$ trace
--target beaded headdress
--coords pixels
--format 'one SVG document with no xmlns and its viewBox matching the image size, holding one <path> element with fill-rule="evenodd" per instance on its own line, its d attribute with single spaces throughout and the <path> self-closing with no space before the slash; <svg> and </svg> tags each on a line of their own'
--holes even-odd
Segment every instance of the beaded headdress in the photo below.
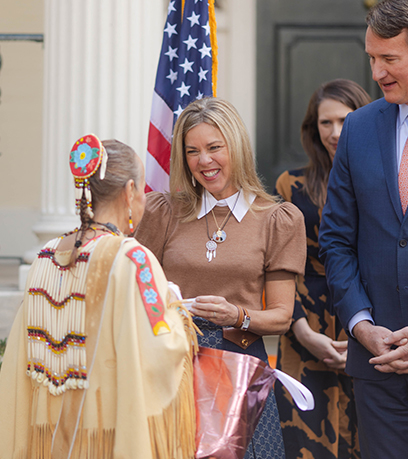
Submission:
<svg viewBox="0 0 408 459">
<path fill-rule="evenodd" d="M 76 211 L 79 214 L 81 198 L 85 194 L 87 205 L 87 212 L 90 218 L 93 218 L 92 201 L 89 178 L 96 173 L 100 167 L 100 179 L 103 180 L 105 176 L 108 155 L 100 140 L 93 134 L 89 134 L 76 141 L 70 152 L 70 168 L 75 180 L 75 189 Z"/>
</svg>

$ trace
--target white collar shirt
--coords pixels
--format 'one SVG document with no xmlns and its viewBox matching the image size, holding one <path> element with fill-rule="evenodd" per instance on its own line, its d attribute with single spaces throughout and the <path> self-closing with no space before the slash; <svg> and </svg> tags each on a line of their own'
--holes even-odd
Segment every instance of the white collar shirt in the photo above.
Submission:
<svg viewBox="0 0 408 459">
<path fill-rule="evenodd" d="M 201 209 L 196 219 L 201 219 L 207 214 L 216 206 L 225 207 L 227 205 L 238 222 L 241 222 L 244 217 L 245 216 L 256 197 L 256 195 L 251 193 L 250 194 L 247 201 L 244 196 L 243 192 L 238 192 L 231 196 L 225 199 L 218 201 L 209 193 L 205 189 L 202 196 Z"/>
</svg>

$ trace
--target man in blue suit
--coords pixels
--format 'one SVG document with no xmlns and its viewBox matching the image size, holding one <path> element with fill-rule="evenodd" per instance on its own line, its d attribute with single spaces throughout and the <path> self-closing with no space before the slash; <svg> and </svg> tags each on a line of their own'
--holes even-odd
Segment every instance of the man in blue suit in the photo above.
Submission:
<svg viewBox="0 0 408 459">
<path fill-rule="evenodd" d="M 346 371 L 353 376 L 358 417 L 360 445 L 363 459 L 400 459 L 408 457 L 408 364 L 405 360 L 408 355 L 408 310 L 408 217 L 406 196 L 408 192 L 408 21 L 408 0 L 385 0 L 371 9 L 367 17 L 366 50 L 370 60 L 373 78 L 382 89 L 384 97 L 348 115 L 345 121 L 330 176 L 327 202 L 323 212 L 320 234 L 321 255 L 325 263 L 327 278 L 336 311 L 344 327 L 350 335 Z"/>
</svg>

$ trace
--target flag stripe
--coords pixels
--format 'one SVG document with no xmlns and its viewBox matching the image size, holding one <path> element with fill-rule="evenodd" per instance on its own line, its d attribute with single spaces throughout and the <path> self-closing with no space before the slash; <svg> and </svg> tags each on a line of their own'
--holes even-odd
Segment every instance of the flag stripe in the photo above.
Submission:
<svg viewBox="0 0 408 459">
<path fill-rule="evenodd" d="M 165 139 L 161 133 L 155 126 L 151 124 L 149 130 L 148 147 L 148 151 L 156 160 L 160 165 L 163 170 L 168 174 L 170 174 L 170 162 L 171 144 Z"/>
<path fill-rule="evenodd" d="M 171 143 L 171 139 L 173 127 L 173 112 L 163 99 L 154 90 L 153 95 L 151 114 L 151 122 L 162 134 L 169 143 Z"/>
<path fill-rule="evenodd" d="M 164 192 L 169 190 L 169 175 L 164 171 L 160 165 L 152 155 L 147 151 L 146 160 L 146 182 L 148 187 L 152 190 Z"/>
</svg>

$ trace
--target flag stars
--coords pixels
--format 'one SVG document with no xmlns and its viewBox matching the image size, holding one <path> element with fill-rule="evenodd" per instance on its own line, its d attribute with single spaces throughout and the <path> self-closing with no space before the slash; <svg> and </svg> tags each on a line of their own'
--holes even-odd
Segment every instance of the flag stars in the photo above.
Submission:
<svg viewBox="0 0 408 459">
<path fill-rule="evenodd" d="M 186 18 L 190 21 L 190 27 L 193 27 L 195 24 L 200 25 L 199 22 L 200 15 L 195 14 L 195 12 L 193 11 L 191 16 Z"/>
<path fill-rule="evenodd" d="M 206 24 L 207 25 L 201 26 L 204 30 L 205 28 L 206 35 L 207 37 L 210 33 L 210 28 L 208 20 Z"/>
<path fill-rule="evenodd" d="M 180 64 L 180 67 L 182 67 L 184 71 L 184 75 L 185 74 L 189 71 L 193 72 L 192 65 L 193 67 L 194 61 L 189 62 L 186 57 L 185 60 L 183 64 Z"/>
<path fill-rule="evenodd" d="M 171 63 L 173 59 L 174 58 L 178 58 L 177 52 L 178 48 L 172 48 L 170 45 L 169 48 L 167 52 L 165 53 L 164 54 L 168 56 L 170 60 Z"/>
<path fill-rule="evenodd" d="M 187 46 L 187 50 L 190 50 L 193 46 L 193 48 L 197 49 L 197 48 L 196 44 L 195 44 L 198 39 L 199 38 L 193 39 L 190 34 L 188 38 L 188 39 L 183 41 Z"/>
<path fill-rule="evenodd" d="M 186 86 L 184 82 L 182 82 L 180 87 L 176 88 L 180 93 L 180 97 L 183 97 L 185 95 L 190 95 L 189 90 L 191 86 L 192 85 Z"/>
<path fill-rule="evenodd" d="M 166 78 L 170 79 L 171 84 L 173 84 L 175 80 L 176 81 L 178 76 L 178 72 L 174 72 L 172 69 L 169 69 L 170 72 L 168 76 L 166 76 Z"/>
<path fill-rule="evenodd" d="M 197 100 L 201 100 L 203 97 L 204 95 L 199 89 L 198 94 L 196 98 Z"/>
<path fill-rule="evenodd" d="M 177 117 L 178 118 L 183 111 L 182 107 L 180 106 L 182 105 L 178 105 L 178 109 L 175 111 L 174 112 L 174 113 Z"/>
<path fill-rule="evenodd" d="M 203 70 L 201 66 L 200 65 L 200 70 L 198 74 L 199 78 L 199 82 L 200 82 L 204 79 L 205 80 L 207 80 L 206 73 L 208 73 L 208 70 Z"/>
<path fill-rule="evenodd" d="M 168 14 L 167 12 L 168 16 L 172 11 L 176 11 L 176 8 L 174 7 L 175 1 L 171 1 L 169 4 L 168 9 Z"/>
<path fill-rule="evenodd" d="M 175 24 L 171 25 L 168 21 L 166 27 L 164 30 L 165 33 L 167 33 L 169 38 L 174 34 L 178 34 L 176 30 L 175 31 L 177 24 Z"/>
<path fill-rule="evenodd" d="M 211 59 L 211 47 L 207 47 L 205 43 L 204 42 L 202 48 L 198 50 L 201 54 L 201 59 L 202 59 L 206 56 L 210 57 Z"/>
</svg>

